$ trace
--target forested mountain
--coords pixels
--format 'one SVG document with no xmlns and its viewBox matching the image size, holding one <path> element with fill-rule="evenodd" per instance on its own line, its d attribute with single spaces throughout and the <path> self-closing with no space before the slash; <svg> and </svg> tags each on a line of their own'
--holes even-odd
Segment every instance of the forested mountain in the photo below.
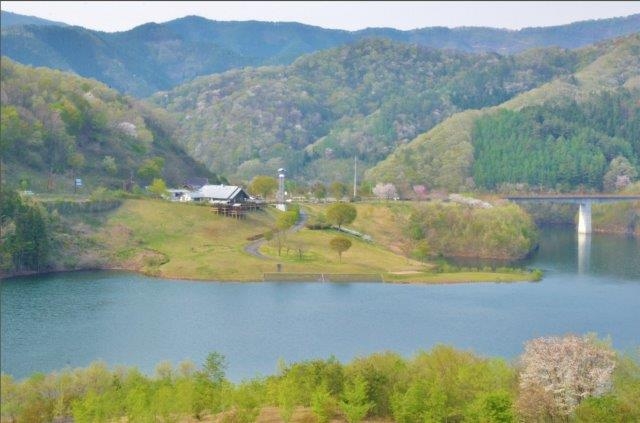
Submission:
<svg viewBox="0 0 640 423">
<path fill-rule="evenodd" d="M 382 38 L 406 44 L 416 44 L 427 47 L 453 49 L 466 52 L 497 52 L 501 54 L 517 53 L 529 48 L 555 46 L 572 49 L 603 40 L 640 31 L 640 14 L 627 17 L 588 21 L 555 27 L 529 28 L 516 31 L 499 29 L 466 27 L 453 29 L 438 27 L 401 31 L 385 28 L 371 28 L 359 31 L 332 30 L 297 23 L 237 22 L 222 22 L 191 16 L 160 24 L 149 23 L 125 32 L 109 33 L 94 31 L 75 26 L 14 25 L 17 18 L 3 11 L 0 46 L 3 54 L 20 63 L 74 72 L 85 77 L 95 78 L 124 93 L 144 97 L 160 90 L 167 90 L 197 77 L 248 66 L 287 65 L 302 55 L 371 38 Z"/>
<path fill-rule="evenodd" d="M 147 24 L 126 32 L 107 34 L 76 27 L 17 25 L 2 29 L 3 55 L 21 45 L 24 54 L 45 54 L 60 67 L 109 79 L 107 84 L 127 84 L 126 92 L 146 92 L 227 67 L 290 61 L 303 51 L 345 44 L 299 57 L 289 65 L 246 67 L 201 77 L 150 97 L 153 105 L 127 97 L 99 83 L 44 69 L 28 68 L 2 57 L 3 160 L 17 172 L 2 172 L 17 181 L 30 174 L 41 186 L 55 175 L 85 173 L 114 187 L 132 175 L 140 185 L 148 182 L 150 173 L 163 177 L 170 183 L 178 183 L 188 175 L 216 177 L 211 171 L 241 183 L 284 166 L 292 179 L 309 182 L 352 181 L 354 157 L 358 159 L 359 180 L 366 176 L 369 183 L 392 182 L 407 196 L 415 185 L 453 190 L 478 188 L 493 190 L 515 184 L 541 188 L 574 189 L 607 189 L 636 177 L 638 164 L 638 34 L 577 49 L 537 48 L 507 55 L 494 52 L 466 52 L 461 50 L 517 50 L 533 43 L 554 43 L 560 38 L 570 38 L 578 45 L 600 35 L 640 27 L 640 16 L 578 23 L 561 27 L 505 31 L 505 44 L 498 43 L 502 30 L 475 28 L 448 29 L 436 28 L 402 32 L 389 29 L 371 29 L 355 32 L 327 30 L 293 23 L 215 22 L 192 16 L 161 24 Z M 450 49 L 432 48 L 406 42 L 429 43 L 438 38 Z M 377 34 L 403 41 L 376 38 L 356 39 Z M 206 166 L 197 166 L 182 150 Z M 157 172 L 162 158 L 165 164 L 162 173 Z"/>
<path fill-rule="evenodd" d="M 361 171 L 384 159 L 398 148 L 453 114 L 465 110 L 493 106 L 559 77 L 567 78 L 584 64 L 593 61 L 606 47 L 589 47 L 579 51 L 556 49 L 535 49 L 511 57 L 492 53 L 473 54 L 400 44 L 384 40 L 364 40 L 357 43 L 301 57 L 290 66 L 254 68 L 203 77 L 168 92 L 156 94 L 152 100 L 177 116 L 179 123 L 179 142 L 194 156 L 202 160 L 209 168 L 241 180 L 248 180 L 256 174 L 271 174 L 280 167 L 288 168 L 291 178 L 309 181 L 352 180 L 354 156 L 358 157 Z"/>
<path fill-rule="evenodd" d="M 212 182 L 217 181 L 217 176 L 192 159 L 173 141 L 174 123 L 165 112 L 108 88 L 102 83 L 53 70 L 23 66 L 3 57 L 1 63 L 0 95 L 2 103 L 0 157 L 2 161 L 2 177 L 9 186 L 41 192 L 62 190 L 68 192 L 73 185 L 73 177 L 84 179 L 84 191 L 98 187 L 123 188 L 123 184 L 133 183 L 143 186 L 151 182 L 153 178 L 164 178 L 168 183 L 179 184 L 194 176 L 209 177 Z"/>
<path fill-rule="evenodd" d="M 67 24 L 60 22 L 53 21 L 32 16 L 23 15 L 10 12 L 6 11 L 0 11 L 0 22 L 3 29 L 13 26 L 26 25 L 42 25 L 46 26 L 48 25 L 67 26 Z"/>
<path fill-rule="evenodd" d="M 518 96 L 496 107 L 466 111 L 455 115 L 403 146 L 367 173 L 369 179 L 396 183 L 409 191 L 412 184 L 424 184 L 432 188 L 467 189 L 526 188 L 568 190 L 582 189 L 597 190 L 619 188 L 637 177 L 640 160 L 640 34 L 603 43 L 604 52 L 572 75 L 558 78 L 549 83 Z"/>
</svg>

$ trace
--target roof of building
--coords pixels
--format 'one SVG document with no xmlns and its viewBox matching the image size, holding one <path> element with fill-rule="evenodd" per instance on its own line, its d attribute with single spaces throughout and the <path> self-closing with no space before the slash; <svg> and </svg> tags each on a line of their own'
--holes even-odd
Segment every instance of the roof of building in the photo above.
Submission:
<svg viewBox="0 0 640 423">
<path fill-rule="evenodd" d="M 240 186 L 226 185 L 206 185 L 197 190 L 192 193 L 191 197 L 195 199 L 200 198 L 207 198 L 223 200 L 228 200 L 232 199 L 244 190 Z"/>
</svg>

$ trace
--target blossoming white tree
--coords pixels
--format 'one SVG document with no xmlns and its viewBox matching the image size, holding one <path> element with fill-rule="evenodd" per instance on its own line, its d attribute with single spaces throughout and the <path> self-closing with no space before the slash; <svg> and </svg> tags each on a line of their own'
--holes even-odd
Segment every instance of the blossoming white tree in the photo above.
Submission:
<svg viewBox="0 0 640 423">
<path fill-rule="evenodd" d="M 388 183 L 385 184 L 381 183 L 377 183 L 372 192 L 379 198 L 389 200 L 397 197 L 397 190 L 394 184 Z"/>
<path fill-rule="evenodd" d="M 564 337 L 545 337 L 532 340 L 525 345 L 525 351 L 521 358 L 522 369 L 520 375 L 521 396 L 540 394 L 553 403 L 548 407 L 553 409 L 553 414 L 568 416 L 582 400 L 592 396 L 599 396 L 609 391 L 612 385 L 612 374 L 615 364 L 615 354 L 612 349 L 592 336 L 579 337 L 574 335 L 569 335 Z M 520 404 L 540 402 L 525 398 Z M 546 412 L 552 411 L 547 408 Z"/>
</svg>

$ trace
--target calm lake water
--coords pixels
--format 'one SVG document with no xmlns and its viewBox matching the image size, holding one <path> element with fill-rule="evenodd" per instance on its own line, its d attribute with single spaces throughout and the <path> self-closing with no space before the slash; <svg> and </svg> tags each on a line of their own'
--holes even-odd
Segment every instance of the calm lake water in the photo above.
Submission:
<svg viewBox="0 0 640 423">
<path fill-rule="evenodd" d="M 228 358 L 227 376 L 234 381 L 276 373 L 278 359 L 289 362 L 334 356 L 345 362 L 362 355 L 391 350 L 407 357 L 441 343 L 487 355 L 514 358 L 521 354 L 524 341 L 540 336 L 595 332 L 601 337 L 610 336 L 615 349 L 629 350 L 640 345 L 640 242 L 630 237 L 593 234 L 580 242 L 573 229 L 543 230 L 540 249 L 525 265 L 542 269 L 546 273 L 541 283 L 490 283 L 445 285 L 400 285 L 368 283 L 227 283 L 160 280 L 121 272 L 84 272 L 9 279 L 1 281 L 1 371 L 20 379 L 37 371 L 47 372 L 68 367 L 83 367 L 99 359 L 111 366 L 120 365 L 135 366 L 150 375 L 158 362 L 167 360 L 175 364 L 188 359 L 199 365 L 210 351 L 218 351 Z"/>
</svg>

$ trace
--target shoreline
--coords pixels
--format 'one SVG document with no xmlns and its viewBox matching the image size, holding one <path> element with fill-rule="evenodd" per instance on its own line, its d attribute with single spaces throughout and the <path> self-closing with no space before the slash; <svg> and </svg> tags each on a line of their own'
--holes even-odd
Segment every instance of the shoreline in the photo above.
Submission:
<svg viewBox="0 0 640 423">
<path fill-rule="evenodd" d="M 381 282 L 355 280 L 349 281 L 321 281 L 299 280 L 285 278 L 281 281 L 276 280 L 242 279 L 195 278 L 186 276 L 154 275 L 143 271 L 117 267 L 86 267 L 88 268 L 62 269 L 39 271 L 23 271 L 10 274 L 0 274 L 0 281 L 9 279 L 33 276 L 44 276 L 62 273 L 97 272 L 122 272 L 167 281 L 203 282 L 226 283 L 306 283 L 310 282 L 323 283 L 379 283 L 400 285 L 413 284 L 438 285 L 474 283 L 502 283 L 525 282 L 539 282 L 542 278 L 542 273 L 536 269 L 528 271 L 524 270 L 511 272 L 494 272 L 462 270 L 458 272 L 451 272 L 431 273 L 415 271 L 404 273 L 393 272 L 381 275 Z M 286 276 L 289 272 L 281 272 Z M 335 274 L 327 271 L 327 275 Z M 418 279 L 412 278 L 418 275 Z"/>
</svg>

